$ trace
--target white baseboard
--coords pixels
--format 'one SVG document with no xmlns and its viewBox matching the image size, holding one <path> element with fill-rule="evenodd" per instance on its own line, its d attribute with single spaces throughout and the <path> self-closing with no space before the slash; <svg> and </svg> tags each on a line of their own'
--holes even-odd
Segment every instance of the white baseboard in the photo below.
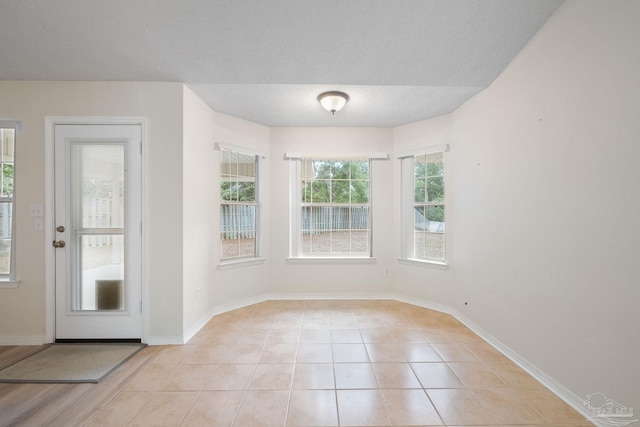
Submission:
<svg viewBox="0 0 640 427">
<path fill-rule="evenodd" d="M 38 345 L 42 345 L 46 343 L 45 336 L 0 336 L 0 346 L 23 346 Z"/>
<path fill-rule="evenodd" d="M 181 345 L 186 344 L 182 336 L 148 336 L 144 338 L 144 343 L 150 346 L 171 345 Z"/>
</svg>

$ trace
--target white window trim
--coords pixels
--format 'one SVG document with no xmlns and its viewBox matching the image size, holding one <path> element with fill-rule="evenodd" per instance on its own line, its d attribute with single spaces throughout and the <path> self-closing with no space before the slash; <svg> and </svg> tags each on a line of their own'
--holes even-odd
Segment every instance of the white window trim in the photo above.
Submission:
<svg viewBox="0 0 640 427">
<path fill-rule="evenodd" d="M 13 212 L 12 216 L 11 233 L 11 248 L 10 269 L 10 273 L 0 275 L 0 288 L 19 288 L 21 281 L 17 277 L 17 263 L 16 242 L 17 238 L 16 231 L 16 178 L 16 138 L 17 134 L 22 128 L 20 121 L 14 120 L 0 120 L 0 128 L 14 130 L 14 162 L 14 175 L 13 194 L 11 198 L 12 208 Z M 6 200 L 10 198 L 2 198 Z"/>
<path fill-rule="evenodd" d="M 399 263 L 403 264 L 433 268 L 443 270 L 449 270 L 449 255 L 450 251 L 449 236 L 449 232 L 445 230 L 445 249 L 444 260 L 418 259 L 413 257 L 413 252 L 414 232 L 413 228 L 414 192 L 413 185 L 414 179 L 413 172 L 413 167 L 402 167 L 402 162 L 417 155 L 430 154 L 438 152 L 442 152 L 446 153 L 450 151 L 450 143 L 440 144 L 406 150 L 398 153 L 397 158 L 400 163 L 401 179 L 401 193 L 400 197 L 401 213 L 401 255 L 398 259 Z M 450 211 L 447 201 L 450 199 L 450 194 L 447 177 L 449 168 L 448 162 L 445 159 L 445 224 Z M 411 185 L 411 191 L 407 191 L 406 186 L 410 181 Z"/>
<path fill-rule="evenodd" d="M 265 157 L 259 150 L 221 142 L 214 142 L 214 149 L 219 153 L 223 149 L 238 153 L 248 154 L 256 157 L 256 200 L 252 203 L 238 203 L 242 205 L 253 204 L 256 209 L 256 217 L 255 222 L 256 232 L 255 255 L 251 256 L 235 258 L 218 259 L 217 270 L 225 270 L 263 264 L 265 259 L 262 255 L 262 248 L 260 235 L 262 229 L 261 210 L 262 204 L 260 187 L 262 178 L 262 168 L 260 164 Z M 218 171 L 218 206 L 220 207 L 224 202 L 220 197 L 219 188 L 220 190 L 220 171 Z M 218 169 L 220 166 L 220 157 L 218 157 Z M 220 227 L 220 221 L 217 226 Z"/>
</svg>

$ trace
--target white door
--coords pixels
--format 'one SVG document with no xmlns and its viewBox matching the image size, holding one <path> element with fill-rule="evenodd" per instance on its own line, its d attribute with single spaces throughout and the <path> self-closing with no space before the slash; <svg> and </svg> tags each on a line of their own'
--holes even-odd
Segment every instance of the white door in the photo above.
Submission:
<svg viewBox="0 0 640 427">
<path fill-rule="evenodd" d="M 142 339 L 141 231 L 141 125 L 70 125 L 54 125 L 55 178 L 55 255 L 56 321 L 55 330 L 56 340 L 75 339 Z"/>
</svg>

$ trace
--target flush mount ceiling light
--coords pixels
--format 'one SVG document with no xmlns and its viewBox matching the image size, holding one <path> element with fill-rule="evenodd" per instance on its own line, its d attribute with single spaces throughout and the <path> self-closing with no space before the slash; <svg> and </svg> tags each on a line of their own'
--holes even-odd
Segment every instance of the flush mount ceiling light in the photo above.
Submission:
<svg viewBox="0 0 640 427">
<path fill-rule="evenodd" d="M 350 97 L 345 93 L 337 91 L 328 91 L 330 92 L 325 92 L 319 95 L 317 99 L 324 109 L 334 114 L 336 111 L 340 111 L 346 104 Z"/>
</svg>

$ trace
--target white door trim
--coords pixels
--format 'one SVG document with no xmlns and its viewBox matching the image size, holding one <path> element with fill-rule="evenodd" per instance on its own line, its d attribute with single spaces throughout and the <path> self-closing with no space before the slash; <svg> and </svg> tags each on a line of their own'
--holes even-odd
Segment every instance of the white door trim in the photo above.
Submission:
<svg viewBox="0 0 640 427">
<path fill-rule="evenodd" d="M 55 307 L 56 303 L 55 288 L 55 249 L 51 244 L 55 239 L 55 226 L 54 222 L 55 212 L 55 193 L 54 184 L 55 180 L 54 133 L 54 125 L 62 125 L 137 124 L 141 126 L 142 132 L 142 151 L 146 146 L 146 118 L 133 116 L 45 116 L 45 230 L 44 234 L 45 260 L 45 342 L 50 343 L 55 341 Z M 142 179 L 141 188 L 142 242 L 141 268 L 142 272 L 142 341 L 145 342 L 146 332 L 146 309 L 147 295 L 146 288 L 145 245 L 146 211 L 145 206 L 146 160 L 143 154 L 141 169 Z"/>
</svg>

